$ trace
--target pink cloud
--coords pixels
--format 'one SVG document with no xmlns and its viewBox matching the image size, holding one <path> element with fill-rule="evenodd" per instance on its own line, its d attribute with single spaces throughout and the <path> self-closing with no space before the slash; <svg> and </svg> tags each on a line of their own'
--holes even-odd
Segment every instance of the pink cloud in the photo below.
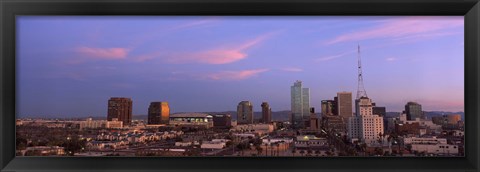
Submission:
<svg viewBox="0 0 480 172">
<path fill-rule="evenodd" d="M 369 39 L 384 38 L 398 38 L 408 36 L 414 36 L 417 34 L 432 34 L 429 36 L 445 36 L 445 34 L 438 34 L 436 35 L 431 32 L 440 31 L 450 28 L 460 27 L 464 25 L 463 20 L 448 20 L 448 18 L 445 20 L 438 20 L 442 18 L 434 17 L 403 17 L 405 18 L 397 19 L 387 20 L 379 26 L 372 28 L 355 32 L 344 34 L 326 42 L 326 44 L 333 44 L 342 42 L 353 41 L 357 41 Z"/>
<path fill-rule="evenodd" d="M 242 80 L 250 78 L 256 76 L 261 73 L 268 71 L 270 69 L 253 69 L 255 70 L 251 70 L 233 71 L 223 71 L 215 73 L 208 74 L 201 77 L 201 79 L 214 80 Z"/>
<path fill-rule="evenodd" d="M 248 55 L 245 51 L 259 44 L 270 37 L 278 32 L 272 32 L 274 33 L 269 33 L 259 36 L 254 39 L 248 41 L 241 44 L 237 45 L 227 48 L 218 48 L 199 52 L 182 54 L 178 55 L 171 56 L 167 61 L 174 63 L 194 63 L 217 64 L 226 64 L 235 62 L 244 59 L 248 57 Z"/>
<path fill-rule="evenodd" d="M 231 63 L 236 61 L 241 60 L 247 57 L 247 54 L 241 52 L 236 50 L 209 50 L 211 51 L 206 51 L 202 52 L 194 53 L 187 54 L 168 59 L 169 62 L 176 63 L 192 63 L 192 62 L 196 63 L 217 64 L 224 64 Z"/>
<path fill-rule="evenodd" d="M 97 59 L 124 59 L 127 57 L 129 50 L 130 49 L 122 48 L 102 48 L 82 47 L 78 47 L 80 48 L 76 48 L 76 51 L 81 54 L 87 57 Z"/>
</svg>

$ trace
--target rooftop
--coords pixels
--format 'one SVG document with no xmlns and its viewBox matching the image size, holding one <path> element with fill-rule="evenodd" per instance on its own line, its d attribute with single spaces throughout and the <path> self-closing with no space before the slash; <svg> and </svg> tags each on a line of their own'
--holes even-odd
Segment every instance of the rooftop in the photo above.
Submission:
<svg viewBox="0 0 480 172">
<path fill-rule="evenodd" d="M 212 116 L 212 115 L 204 113 L 179 113 L 175 114 L 171 114 L 170 117 L 179 118 L 191 117 L 196 118 L 203 118 L 207 117 L 211 118 Z"/>
</svg>

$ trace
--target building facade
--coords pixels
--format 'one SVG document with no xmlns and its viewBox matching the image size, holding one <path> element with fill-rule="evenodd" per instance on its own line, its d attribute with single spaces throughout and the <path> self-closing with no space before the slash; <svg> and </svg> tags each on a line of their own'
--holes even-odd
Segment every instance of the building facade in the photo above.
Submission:
<svg viewBox="0 0 480 172">
<path fill-rule="evenodd" d="M 405 106 L 405 112 L 407 116 L 407 120 L 415 120 L 417 118 L 423 118 L 422 106 L 419 104 L 415 102 L 408 102 Z"/>
<path fill-rule="evenodd" d="M 382 117 L 385 117 L 386 115 L 386 108 L 384 107 L 378 107 L 374 105 L 373 110 L 373 114 L 378 115 Z"/>
<path fill-rule="evenodd" d="M 213 124 L 215 128 L 230 128 L 232 127 L 231 120 L 231 115 L 229 114 L 216 114 L 211 116 L 213 116 Z"/>
<path fill-rule="evenodd" d="M 351 139 L 357 139 L 367 144 L 368 145 L 372 145 L 377 143 L 381 139 L 384 134 L 383 117 L 373 114 L 373 104 L 372 100 L 367 97 L 362 97 L 356 100 L 356 105 L 357 109 L 356 116 L 350 117 L 348 123 L 348 137 Z"/>
<path fill-rule="evenodd" d="M 201 113 L 177 113 L 179 114 L 174 114 L 170 115 L 170 119 L 169 124 L 174 126 L 191 127 L 196 127 L 209 128 L 213 127 L 214 123 L 213 122 L 213 116 L 209 114 Z"/>
<path fill-rule="evenodd" d="M 151 102 L 149 107 L 148 110 L 148 124 L 151 125 L 163 124 L 167 124 L 169 123 L 170 109 L 168 103 L 169 102 Z"/>
<path fill-rule="evenodd" d="M 333 100 L 322 100 L 321 103 L 321 114 L 324 115 L 337 115 L 337 101 Z"/>
<path fill-rule="evenodd" d="M 270 123 L 272 120 L 272 114 L 271 109 L 268 103 L 269 102 L 264 102 L 261 104 L 262 110 L 262 120 L 260 120 L 264 123 Z"/>
<path fill-rule="evenodd" d="M 238 104 L 237 109 L 237 124 L 253 124 L 253 106 L 251 102 L 249 101 L 242 101 Z"/>
<path fill-rule="evenodd" d="M 113 118 L 117 118 L 118 120 L 123 122 L 123 125 L 130 125 L 132 120 L 132 101 L 130 98 L 118 97 L 113 97 L 108 100 L 108 109 L 107 120 L 111 122 Z"/>
<path fill-rule="evenodd" d="M 305 126 L 305 121 L 308 120 L 309 116 L 308 114 L 310 106 L 310 95 L 309 88 L 302 88 L 302 82 L 297 80 L 291 88 L 291 111 L 292 115 L 291 117 L 292 123 L 294 128 L 304 128 Z"/>
<path fill-rule="evenodd" d="M 353 116 L 352 107 L 353 106 L 352 101 L 352 93 L 350 92 L 338 92 L 337 95 L 337 114 L 342 117 L 347 118 L 351 117 Z"/>
<path fill-rule="evenodd" d="M 90 129 L 107 128 L 113 128 L 118 129 L 123 128 L 123 121 L 118 121 L 118 119 L 113 117 L 111 121 L 99 120 L 93 120 L 92 118 L 88 118 L 84 121 L 79 122 L 79 126 L 80 130 L 86 129 Z"/>
</svg>

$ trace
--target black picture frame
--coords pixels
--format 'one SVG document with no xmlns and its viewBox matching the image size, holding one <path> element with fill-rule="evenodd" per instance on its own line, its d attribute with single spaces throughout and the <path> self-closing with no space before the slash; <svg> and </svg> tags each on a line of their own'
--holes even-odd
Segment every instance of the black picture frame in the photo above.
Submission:
<svg viewBox="0 0 480 172">
<path fill-rule="evenodd" d="M 1 171 L 210 171 L 346 171 L 443 171 L 468 172 L 479 171 L 480 152 L 478 148 L 480 136 L 479 131 L 479 89 L 480 25 L 480 5 L 477 0 L 102 0 L 0 0 L 0 33 L 1 43 L 0 50 L 1 54 L 0 87 L 1 91 L 0 102 L 0 167 Z M 465 157 L 427 157 L 417 158 L 395 157 L 382 158 L 372 157 L 340 157 L 318 158 L 292 157 L 195 157 L 79 157 L 15 157 L 15 101 L 16 82 L 15 75 L 16 71 L 15 54 L 15 17 L 20 15 L 465 15 L 465 21 L 465 153 Z"/>
</svg>

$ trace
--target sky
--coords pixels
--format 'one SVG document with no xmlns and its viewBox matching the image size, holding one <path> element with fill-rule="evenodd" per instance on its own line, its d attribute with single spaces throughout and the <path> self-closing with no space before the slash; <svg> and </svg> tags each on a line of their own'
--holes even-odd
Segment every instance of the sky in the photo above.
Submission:
<svg viewBox="0 0 480 172">
<path fill-rule="evenodd" d="M 249 100 L 254 104 L 254 111 L 260 111 L 262 102 L 267 101 L 273 111 L 290 110 L 290 88 L 296 80 L 301 80 L 304 87 L 310 88 L 311 106 L 319 110 L 321 100 L 333 99 L 337 92 L 348 91 L 355 97 L 357 89 L 357 46 L 361 49 L 364 86 L 368 96 L 379 106 L 385 106 L 387 111 L 400 112 L 408 101 L 415 101 L 421 104 L 426 111 L 464 111 L 464 16 L 402 16 L 392 17 L 370 16 L 290 16 L 115 16 L 19 16 L 17 22 L 17 116 L 50 116 L 63 117 L 86 116 L 106 116 L 108 98 L 113 97 L 130 97 L 133 101 L 133 115 L 146 114 L 150 101 L 168 101 L 172 112 L 207 112 L 235 110 L 240 101 Z"/>
</svg>

